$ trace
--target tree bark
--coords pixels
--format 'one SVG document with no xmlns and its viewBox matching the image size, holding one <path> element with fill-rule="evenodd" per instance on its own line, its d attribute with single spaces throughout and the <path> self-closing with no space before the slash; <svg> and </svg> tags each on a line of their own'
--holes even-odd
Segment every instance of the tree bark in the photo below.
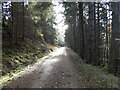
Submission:
<svg viewBox="0 0 120 90">
<path fill-rule="evenodd" d="M 85 49 L 84 45 L 85 47 L 84 42 L 84 35 L 83 22 L 83 2 L 79 2 L 79 7 L 78 5 L 79 11 L 79 31 L 80 35 L 79 33 L 79 39 L 78 44 L 79 42 L 78 46 L 79 44 L 79 52 L 78 52 L 82 59 L 84 59 L 84 49 L 85 51 L 84 47 Z"/>
<path fill-rule="evenodd" d="M 117 2 L 113 2 L 112 5 L 113 15 L 112 30 L 111 45 L 110 53 L 109 68 L 109 72 L 111 73 L 115 73 L 116 75 L 117 71 L 117 62 L 120 57 L 120 49 L 119 51 L 120 47 L 120 44 L 118 39 L 120 39 L 120 24 L 119 26 L 120 22 L 120 4 L 119 6 L 120 2 L 119 3 Z"/>
<path fill-rule="evenodd" d="M 89 13 L 88 26 L 89 30 L 88 35 L 89 33 L 88 37 L 89 35 L 88 39 L 89 37 L 88 42 L 89 40 L 89 44 L 88 48 L 89 46 L 88 50 L 89 52 L 88 57 L 89 63 L 93 63 L 94 61 L 94 55 L 95 51 L 94 53 L 95 40 L 95 36 L 94 23 L 95 18 L 94 17 L 94 2 L 89 2 Z"/>
</svg>

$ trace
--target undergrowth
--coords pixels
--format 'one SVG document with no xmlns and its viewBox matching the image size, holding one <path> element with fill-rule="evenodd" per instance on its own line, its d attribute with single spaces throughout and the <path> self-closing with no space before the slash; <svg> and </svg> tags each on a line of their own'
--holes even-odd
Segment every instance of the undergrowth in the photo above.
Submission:
<svg viewBox="0 0 120 90">
<path fill-rule="evenodd" d="M 100 66 L 94 66 L 90 64 L 85 63 L 84 61 L 80 59 L 79 55 L 73 52 L 71 49 L 67 48 L 67 51 L 70 55 L 71 56 L 73 57 L 76 63 L 76 65 L 77 63 L 80 71 L 81 72 L 82 72 L 84 76 L 85 76 L 87 80 L 90 84 L 95 84 L 93 85 L 97 88 L 120 88 L 120 85 L 118 81 L 119 81 L 119 77 L 113 75 L 108 73 L 107 70 L 104 69 L 99 67 Z"/>
<path fill-rule="evenodd" d="M 12 71 L 16 70 L 16 68 L 21 67 L 26 66 L 35 62 L 36 62 L 36 59 L 42 57 L 44 52 L 46 51 L 47 53 L 47 50 L 43 50 L 39 47 L 38 47 L 35 45 L 33 45 L 32 40 L 25 40 L 28 42 L 24 42 L 23 46 L 22 44 L 20 45 L 19 43 L 17 46 L 11 47 L 5 47 L 3 46 L 2 61 L 2 75 L 4 75 L 10 73 Z"/>
<path fill-rule="evenodd" d="M 19 45 L 19 42 L 18 45 L 13 47 L 3 47 L 2 60 L 2 77 L 0 77 L 0 85 L 7 82 L 8 79 L 9 81 L 12 77 L 16 75 L 27 67 L 27 66 L 32 65 L 38 61 L 38 60 L 42 60 L 39 58 L 43 58 L 41 57 L 48 55 L 48 53 L 49 53 L 55 49 L 55 47 L 46 43 L 37 42 L 29 39 L 26 39 L 21 45 L 21 41 Z"/>
</svg>

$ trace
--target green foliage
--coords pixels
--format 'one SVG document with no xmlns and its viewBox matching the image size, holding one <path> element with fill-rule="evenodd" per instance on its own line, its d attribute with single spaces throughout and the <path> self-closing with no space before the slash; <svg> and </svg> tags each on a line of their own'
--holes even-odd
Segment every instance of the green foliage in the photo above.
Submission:
<svg viewBox="0 0 120 90">
<path fill-rule="evenodd" d="M 109 44 L 105 44 L 98 47 L 102 48 L 109 48 L 111 46 Z"/>
<path fill-rule="evenodd" d="M 43 33 L 42 35 L 41 30 L 35 30 L 35 35 L 39 38 L 43 38 Z"/>
<path fill-rule="evenodd" d="M 118 39 L 117 37 L 116 40 L 120 41 L 119 37 Z"/>
<path fill-rule="evenodd" d="M 54 23 L 55 25 L 54 18 L 54 14 L 53 7 L 52 3 L 46 2 L 31 2 L 27 5 L 23 5 L 25 4 L 22 2 L 12 2 L 8 4 L 6 3 L 8 2 L 4 2 L 5 5 L 9 7 L 8 9 L 4 9 L 3 12 L 5 13 L 9 13 L 8 18 L 9 19 L 4 18 L 7 16 L 3 14 L 3 20 L 0 24 L 2 23 L 3 39 L 3 43 L 2 66 L 3 68 L 1 72 L 0 70 L 0 74 L 2 71 L 2 75 L 5 76 L 6 75 L 10 77 L 5 78 L 5 82 L 8 78 L 11 78 L 16 72 L 20 72 L 22 67 L 22 71 L 26 66 L 31 65 L 38 61 L 38 60 L 49 52 L 51 48 L 47 46 L 48 44 L 46 43 L 52 43 L 53 45 L 56 38 L 56 32 L 53 26 Z M 1 82 L 0 83 L 0 86 L 2 82 L 2 78 L 0 78 Z M 4 80 L 4 77 L 3 78 Z"/>
<path fill-rule="evenodd" d="M 27 5 L 25 7 L 24 3 L 20 2 L 13 2 L 8 4 L 7 3 L 3 3 L 8 5 L 5 6 L 9 6 L 9 10 L 5 9 L 4 10 L 3 12 L 5 13 L 9 12 L 9 17 L 7 20 L 5 14 L 3 17 L 3 46 L 8 47 L 14 45 L 12 46 L 18 45 L 16 44 L 22 40 L 24 41 L 25 37 L 26 38 L 34 40 L 37 39 L 37 40 L 41 40 L 41 42 L 44 42 L 44 40 L 48 43 L 52 43 L 53 45 L 56 38 L 56 32 L 54 28 L 53 29 L 54 19 L 54 12 L 52 3 L 48 2 L 31 2 Z M 38 39 L 39 37 L 41 39 Z"/>
<path fill-rule="evenodd" d="M 120 42 L 119 33 L 119 17 L 120 15 L 118 14 L 119 10 L 120 7 L 119 2 L 115 3 L 107 2 L 83 2 L 85 3 L 79 2 L 63 2 L 63 3 L 65 10 L 64 14 L 65 16 L 65 21 L 69 26 L 65 33 L 65 37 L 66 45 L 72 49 L 80 55 L 83 60 L 84 58 L 87 63 L 91 63 L 93 65 L 97 65 L 109 69 L 109 72 L 116 74 L 117 74 L 117 67 L 119 66 L 118 64 L 119 62 L 115 59 L 119 60 L 120 52 L 120 45 L 119 40 Z"/>
<path fill-rule="evenodd" d="M 73 48 L 74 44 L 74 34 L 76 33 L 74 33 L 76 30 L 76 16 L 78 13 L 77 14 L 78 9 L 77 4 L 76 2 L 71 2 L 67 3 L 69 2 L 64 2 L 63 5 L 65 9 L 64 14 L 66 18 L 65 17 L 65 22 L 68 26 L 68 27 L 65 33 L 65 41 L 66 45 L 72 48 Z"/>
<path fill-rule="evenodd" d="M 3 13 L 6 13 L 9 12 L 8 19 L 5 18 L 8 17 L 4 14 L 3 15 L 3 24 L 2 22 L 3 30 L 3 70 L 3 75 L 12 71 L 13 70 L 14 70 L 20 66 L 26 66 L 35 62 L 36 62 L 36 58 L 42 57 L 44 53 L 49 51 L 49 47 L 47 48 L 46 42 L 54 44 L 54 42 L 56 38 L 56 32 L 54 28 L 53 29 L 54 19 L 54 12 L 52 3 L 48 2 L 31 2 L 27 5 L 23 5 L 25 4 L 22 2 L 14 2 L 8 3 L 10 2 L 4 2 L 4 7 L 8 5 L 9 9 L 4 8 Z"/>
<path fill-rule="evenodd" d="M 39 42 L 35 43 L 31 40 L 30 39 L 26 39 L 26 44 L 20 46 L 14 47 L 14 49 L 12 48 L 4 49 L 3 55 L 2 66 L 3 64 L 2 74 L 4 75 L 13 71 L 17 69 L 16 68 L 22 67 L 35 63 L 39 57 L 40 58 L 44 56 L 43 55 L 47 52 L 50 52 L 48 51 L 44 52 L 40 46 L 40 43 Z M 38 46 L 39 43 L 39 48 Z M 45 49 L 45 46 L 44 47 Z"/>
<path fill-rule="evenodd" d="M 49 2 L 45 3 L 47 2 L 41 3 L 42 2 L 37 3 L 34 2 L 30 3 L 30 4 L 28 8 L 30 10 L 31 16 L 32 19 L 37 27 L 35 28 L 37 28 L 35 32 L 37 35 L 36 36 L 41 36 L 42 35 L 45 41 L 49 43 L 54 44 L 56 37 L 56 32 L 54 28 L 53 29 L 54 19 L 54 14 L 53 7 L 52 3 L 47 3 Z M 39 30 L 38 32 L 39 28 L 41 28 L 40 32 Z M 39 35 L 38 34 L 39 32 Z"/>
</svg>

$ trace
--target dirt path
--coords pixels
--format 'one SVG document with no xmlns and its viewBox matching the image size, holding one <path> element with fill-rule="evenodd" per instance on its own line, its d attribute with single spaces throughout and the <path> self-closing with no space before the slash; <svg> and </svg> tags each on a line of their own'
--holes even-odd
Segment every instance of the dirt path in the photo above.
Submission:
<svg viewBox="0 0 120 90">
<path fill-rule="evenodd" d="M 79 72 L 76 67 L 75 63 L 73 63 L 73 61 L 67 53 L 65 48 L 63 47 L 64 48 L 59 48 L 57 51 L 53 52 L 51 57 L 40 62 L 29 68 L 17 78 L 11 81 L 6 87 L 15 88 L 79 88 L 81 87 L 80 82 L 80 78 L 81 78 L 79 74 Z"/>
</svg>

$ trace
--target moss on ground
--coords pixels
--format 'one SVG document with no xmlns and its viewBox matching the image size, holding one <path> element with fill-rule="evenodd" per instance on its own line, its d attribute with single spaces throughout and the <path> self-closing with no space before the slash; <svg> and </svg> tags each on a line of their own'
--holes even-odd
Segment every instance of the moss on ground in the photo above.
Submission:
<svg viewBox="0 0 120 90">
<path fill-rule="evenodd" d="M 26 47 L 22 48 L 19 48 L 21 47 L 18 48 L 23 50 L 19 51 L 15 51 L 18 50 L 18 49 L 17 47 L 16 50 L 12 51 L 14 50 L 10 50 L 13 52 L 8 54 L 9 53 L 5 54 L 7 53 L 4 54 L 3 52 L 2 63 L 3 68 L 2 71 L 2 75 L 4 75 L 11 72 L 11 71 L 16 69 L 17 68 L 21 66 L 26 66 L 35 62 L 36 62 L 36 59 L 42 57 L 44 53 L 43 54 L 41 50 L 37 50 L 36 48 L 34 49 L 29 49 L 32 51 L 26 51 Z"/>
<path fill-rule="evenodd" d="M 19 67 L 14 70 L 13 70 L 9 73 L 6 74 L 0 78 L 0 82 L 1 80 L 0 85 L 1 88 L 5 86 L 5 84 L 6 86 L 8 82 L 11 81 L 16 78 L 20 76 L 20 74 L 26 71 L 26 68 L 27 70 L 29 66 L 30 67 L 34 65 L 36 63 L 38 63 L 42 60 L 44 60 L 50 57 L 51 55 L 50 51 L 49 53 L 45 53 L 42 58 L 39 58 L 35 60 L 37 61 L 33 63 L 28 65 L 27 66 L 23 65 Z"/>
<path fill-rule="evenodd" d="M 49 53 L 54 50 L 54 46 L 52 46 L 44 42 L 45 43 L 41 42 L 35 41 L 29 39 L 25 39 L 25 40 L 21 45 L 21 42 L 17 44 L 19 45 L 12 47 L 13 46 L 5 47 L 3 45 L 2 61 L 2 77 L 0 77 L 0 85 L 6 82 L 8 81 L 6 80 L 9 80 L 14 76 L 16 75 L 27 67 L 27 66 L 32 65 L 38 61 L 38 60 L 42 60 L 39 58 L 41 58 Z"/>
<path fill-rule="evenodd" d="M 36 41 L 28 39 L 24 39 L 26 40 L 24 42 L 20 42 L 16 45 L 18 46 L 11 47 L 13 46 L 5 47 L 3 46 L 2 61 L 2 74 L 3 76 L 12 71 L 16 70 L 16 68 L 26 66 L 30 64 L 35 63 L 37 59 L 43 57 L 45 53 L 47 53 L 53 50 L 54 48 L 54 46 L 52 46 L 44 42 Z"/>
</svg>

